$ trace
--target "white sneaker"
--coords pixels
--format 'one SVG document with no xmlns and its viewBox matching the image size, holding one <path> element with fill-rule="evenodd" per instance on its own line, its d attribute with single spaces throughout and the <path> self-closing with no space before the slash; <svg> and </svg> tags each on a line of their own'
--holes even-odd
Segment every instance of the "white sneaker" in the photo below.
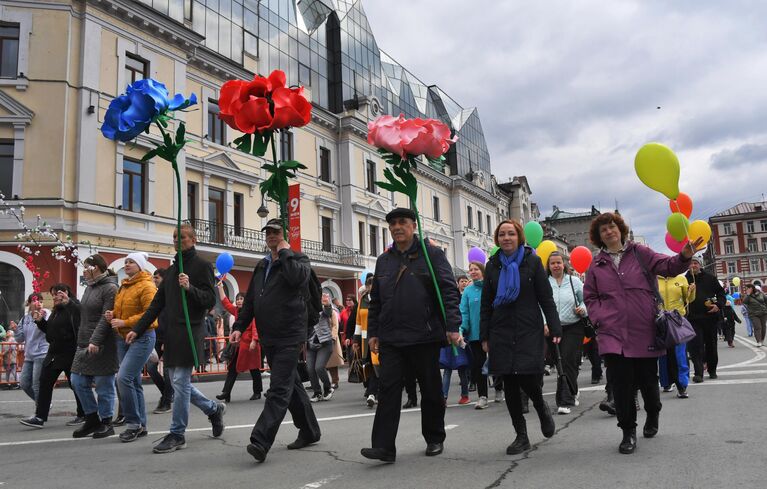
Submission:
<svg viewBox="0 0 767 489">
<path fill-rule="evenodd" d="M 327 401 L 328 401 L 333 397 L 334 389 L 331 388 L 327 393 L 322 396 L 322 400 Z"/>
<path fill-rule="evenodd" d="M 486 409 L 488 406 L 488 401 L 487 397 L 483 396 L 481 396 L 477 402 L 475 406 L 475 409 Z"/>
<path fill-rule="evenodd" d="M 374 395 L 370 394 L 372 395 L 367 396 L 366 402 L 368 407 L 372 408 L 377 402 L 377 401 Z"/>
<path fill-rule="evenodd" d="M 558 414 L 562 415 L 571 413 L 571 408 L 563 406 L 559 406 L 557 412 Z"/>
<path fill-rule="evenodd" d="M 323 400 L 323 396 L 320 394 L 315 394 L 310 398 L 310 402 L 315 403 Z"/>
<path fill-rule="evenodd" d="M 499 403 L 504 401 L 505 400 L 504 393 L 502 390 L 496 390 L 495 395 L 495 402 Z"/>
<path fill-rule="evenodd" d="M 762 347 L 764 345 L 760 342 L 759 342 L 755 345 L 758 347 Z"/>
<path fill-rule="evenodd" d="M 580 391 L 575 395 L 574 406 L 579 406 L 580 402 L 579 404 Z"/>
</svg>

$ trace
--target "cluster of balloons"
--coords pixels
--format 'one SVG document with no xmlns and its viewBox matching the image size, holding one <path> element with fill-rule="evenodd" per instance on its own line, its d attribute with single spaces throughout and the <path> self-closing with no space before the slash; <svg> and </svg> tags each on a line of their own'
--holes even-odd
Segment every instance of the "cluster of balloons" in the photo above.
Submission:
<svg viewBox="0 0 767 489">
<path fill-rule="evenodd" d="M 700 237 L 705 244 L 711 239 L 711 229 L 708 223 L 702 220 L 689 221 L 693 208 L 693 201 L 689 195 L 679 191 L 679 185 L 680 165 L 677 157 L 669 147 L 659 143 L 648 143 L 641 147 L 635 158 L 635 170 L 640 180 L 648 187 L 665 195 L 669 200 L 669 206 L 672 213 L 667 219 L 665 242 L 669 249 L 676 253 L 680 252 L 689 241 L 695 242 Z"/>
<path fill-rule="evenodd" d="M 216 259 L 216 268 L 219 274 L 219 280 L 222 279 L 225 275 L 231 271 L 234 265 L 234 259 L 230 253 L 226 252 L 222 252 Z"/>
</svg>

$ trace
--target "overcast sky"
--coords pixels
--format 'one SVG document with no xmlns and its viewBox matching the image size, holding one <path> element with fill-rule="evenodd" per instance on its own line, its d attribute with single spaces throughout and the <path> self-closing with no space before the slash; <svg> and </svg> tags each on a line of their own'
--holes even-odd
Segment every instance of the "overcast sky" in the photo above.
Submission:
<svg viewBox="0 0 767 489">
<path fill-rule="evenodd" d="M 501 182 L 515 175 L 526 175 L 543 216 L 551 215 L 552 204 L 567 210 L 588 209 L 593 204 L 610 211 L 615 201 L 637 234 L 644 235 L 656 250 L 668 252 L 663 242 L 668 206 L 666 198 L 642 185 L 633 171 L 634 153 L 646 142 L 659 141 L 674 149 L 681 163 L 680 189 L 691 195 L 694 203 L 693 219 L 704 219 L 741 201 L 758 201 L 767 190 L 767 72 L 767 3 L 743 1 L 550 1 L 364 0 L 363 4 L 379 47 L 428 84 L 437 84 L 464 107 L 478 106 L 491 157 L 493 172 Z"/>
</svg>

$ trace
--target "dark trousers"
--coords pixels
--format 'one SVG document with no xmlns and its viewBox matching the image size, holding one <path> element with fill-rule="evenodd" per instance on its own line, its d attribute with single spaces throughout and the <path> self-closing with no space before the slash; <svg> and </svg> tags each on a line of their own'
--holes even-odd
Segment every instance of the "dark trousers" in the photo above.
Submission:
<svg viewBox="0 0 767 489">
<path fill-rule="evenodd" d="M 481 397 L 488 397 L 488 380 L 487 376 L 482 374 L 482 368 L 486 360 L 486 354 L 482 348 L 481 341 L 473 341 L 469 343 L 471 355 L 471 382 L 477 385 L 477 395 Z"/>
<path fill-rule="evenodd" d="M 427 443 L 442 443 L 445 438 L 444 420 L 445 412 L 441 388 L 441 379 L 439 365 L 439 354 L 441 345 L 437 343 L 430 343 L 398 347 L 384 344 L 379 347 L 380 360 L 379 397 L 372 432 L 372 447 L 396 452 L 395 444 L 400 417 L 403 381 L 407 372 L 412 372 L 421 388 L 421 423 L 423 436 Z"/>
<path fill-rule="evenodd" d="M 416 377 L 411 370 L 404 371 L 404 376 L 403 380 L 404 386 L 408 399 L 414 401 L 412 402 L 417 402 L 417 394 Z"/>
<path fill-rule="evenodd" d="M 718 363 L 717 340 L 717 330 L 716 321 L 712 319 L 710 320 L 699 320 L 691 321 L 697 336 L 688 343 L 688 348 L 694 367 L 694 375 L 702 377 L 704 373 L 704 361 L 709 374 L 716 374 L 716 370 Z"/>
<path fill-rule="evenodd" d="M 235 349 L 235 350 L 227 366 L 227 374 L 222 392 L 227 395 L 230 394 L 237 379 L 238 373 L 236 366 L 239 352 L 239 347 Z M 253 369 L 249 371 L 252 379 L 253 394 L 261 393 L 263 389 L 261 373 L 259 369 Z"/>
<path fill-rule="evenodd" d="M 157 363 L 147 363 L 147 371 L 151 379 L 160 392 L 161 394 L 161 401 L 170 404 L 174 398 L 172 381 L 171 381 L 168 369 L 164 367 L 162 376 L 159 372 L 159 362 Z M 163 341 L 158 339 L 155 343 L 155 350 L 159 358 L 162 358 L 162 349 Z"/>
<path fill-rule="evenodd" d="M 372 395 L 378 398 L 379 394 L 379 379 L 376 371 L 376 367 L 370 369 L 370 374 L 368 378 L 365 383 L 365 397 Z"/>
<path fill-rule="evenodd" d="M 627 358 L 623 355 L 613 354 L 606 354 L 604 357 L 613 392 L 619 427 L 625 430 L 635 428 L 637 415 L 635 400 L 635 395 L 637 388 L 641 391 L 644 402 L 644 408 L 648 416 L 657 416 L 661 410 L 660 391 L 658 381 L 658 365 L 657 358 Z"/>
<path fill-rule="evenodd" d="M 577 389 L 578 383 L 578 375 L 579 371 L 578 366 L 581 356 L 584 333 L 584 328 L 581 322 L 569 325 L 563 325 L 563 332 L 559 346 L 564 374 L 570 384 Z M 558 390 L 556 397 L 558 406 L 574 406 L 575 402 L 575 397 L 570 391 L 566 382 L 558 382 Z"/>
<path fill-rule="evenodd" d="M 56 367 L 52 365 L 44 365 L 41 371 L 40 383 L 36 407 L 36 416 L 46 422 L 49 414 L 53 391 L 56 382 L 62 372 L 64 373 L 73 391 L 71 380 L 71 373 L 69 369 L 64 369 Z M 84 417 L 85 415 L 79 399 L 75 393 L 77 409 L 77 416 Z"/>
<path fill-rule="evenodd" d="M 725 341 L 730 344 L 734 341 L 735 329 L 735 321 L 724 321 L 723 328 L 723 332 Z"/>
<path fill-rule="evenodd" d="M 599 353 L 597 338 L 592 338 L 585 346 L 585 352 L 591 364 L 591 376 L 592 380 L 601 379 L 603 374 L 602 369 L 602 359 Z"/>
<path fill-rule="evenodd" d="M 260 416 L 252 431 L 250 441 L 267 451 L 271 448 L 279 428 L 288 410 L 291 414 L 293 423 L 299 431 L 298 436 L 303 439 L 313 441 L 319 439 L 321 434 L 320 428 L 307 394 L 301 382 L 297 369 L 299 352 L 301 348 L 300 344 L 284 346 L 267 346 L 262 344 L 262 349 L 265 353 L 271 369 L 270 386 L 266 394 L 264 407 Z"/>
<path fill-rule="evenodd" d="M 506 405 L 516 432 L 519 433 L 523 432 L 526 433 L 526 424 L 523 412 L 523 402 L 522 392 L 532 401 L 536 411 L 542 412 L 546 405 L 542 394 L 543 374 L 533 374 L 531 375 L 504 375 L 503 378 Z"/>
</svg>

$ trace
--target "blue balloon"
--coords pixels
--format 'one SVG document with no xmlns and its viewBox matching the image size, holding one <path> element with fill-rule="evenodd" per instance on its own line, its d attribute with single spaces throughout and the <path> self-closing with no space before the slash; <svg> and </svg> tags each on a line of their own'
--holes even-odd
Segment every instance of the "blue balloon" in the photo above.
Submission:
<svg viewBox="0 0 767 489">
<path fill-rule="evenodd" d="M 736 292 L 732 294 L 732 297 L 735 299 L 740 299 L 740 293 L 738 292 Z"/>
<path fill-rule="evenodd" d="M 367 269 L 362 272 L 361 277 L 360 279 L 362 284 L 364 285 L 368 276 L 368 275 L 373 274 L 373 272 Z"/>
<path fill-rule="evenodd" d="M 227 252 L 223 252 L 217 257 L 216 262 L 216 268 L 219 274 L 223 275 L 230 272 L 234 265 L 234 259 L 231 254 Z"/>
</svg>

